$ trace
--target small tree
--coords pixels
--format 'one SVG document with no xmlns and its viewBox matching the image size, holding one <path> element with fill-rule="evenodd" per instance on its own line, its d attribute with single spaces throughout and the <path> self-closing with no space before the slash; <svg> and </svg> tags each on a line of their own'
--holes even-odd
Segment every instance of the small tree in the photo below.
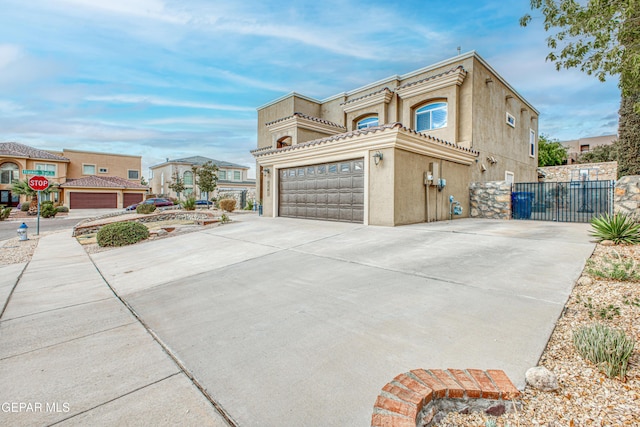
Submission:
<svg viewBox="0 0 640 427">
<path fill-rule="evenodd" d="M 210 161 L 207 161 L 197 170 L 198 182 L 200 190 L 206 193 L 206 199 L 209 200 L 209 194 L 216 190 L 218 178 L 217 174 L 218 170 L 218 167 Z M 208 209 L 209 207 L 208 203 L 207 205 Z"/>
<path fill-rule="evenodd" d="M 597 146 L 587 152 L 581 154 L 577 159 L 577 163 L 591 163 L 608 162 L 617 161 L 618 157 L 618 141 L 616 140 L 613 144 L 607 145 Z"/>
<path fill-rule="evenodd" d="M 14 180 L 11 191 L 14 194 L 24 195 L 31 199 L 30 202 L 28 213 L 33 215 L 37 214 L 37 203 L 38 205 L 37 194 L 38 192 L 30 188 L 27 179 L 21 181 L 19 180 Z M 42 194 L 49 194 L 53 192 L 58 192 L 58 189 L 51 185 L 46 189 L 41 191 Z"/>
<path fill-rule="evenodd" d="M 180 176 L 179 172 L 175 171 L 172 177 L 172 182 L 171 180 L 168 184 L 168 188 L 176 192 L 178 199 L 180 199 L 180 194 L 184 191 L 186 187 L 185 186 L 184 181 Z"/>
<path fill-rule="evenodd" d="M 562 165 L 567 159 L 567 149 L 557 140 L 551 140 L 548 136 L 540 134 L 538 141 L 538 167 Z"/>
<path fill-rule="evenodd" d="M 149 184 L 147 180 L 146 180 L 144 176 L 142 176 L 140 182 L 140 184 L 144 186 L 148 186 Z"/>
</svg>

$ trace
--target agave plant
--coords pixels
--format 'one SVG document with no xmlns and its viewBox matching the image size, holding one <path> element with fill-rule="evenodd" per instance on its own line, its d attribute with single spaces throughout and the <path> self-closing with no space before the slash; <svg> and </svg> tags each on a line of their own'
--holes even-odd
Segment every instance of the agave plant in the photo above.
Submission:
<svg viewBox="0 0 640 427">
<path fill-rule="evenodd" d="M 603 216 L 595 217 L 591 220 L 592 229 L 591 235 L 595 237 L 600 241 L 606 240 L 610 240 L 617 244 L 636 244 L 640 243 L 640 223 L 638 223 L 631 218 L 624 214 L 616 214 L 612 216 L 607 214 Z"/>
</svg>

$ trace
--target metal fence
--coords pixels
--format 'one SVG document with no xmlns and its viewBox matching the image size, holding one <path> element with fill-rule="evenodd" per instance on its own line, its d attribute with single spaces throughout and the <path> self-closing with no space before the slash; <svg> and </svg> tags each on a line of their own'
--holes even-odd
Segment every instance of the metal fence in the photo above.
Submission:
<svg viewBox="0 0 640 427">
<path fill-rule="evenodd" d="M 613 197 L 614 181 L 596 181 L 580 180 L 568 182 L 550 182 L 518 183 L 514 184 L 514 190 L 512 194 L 512 215 L 514 219 L 568 222 L 588 222 L 595 216 L 613 213 Z"/>
</svg>

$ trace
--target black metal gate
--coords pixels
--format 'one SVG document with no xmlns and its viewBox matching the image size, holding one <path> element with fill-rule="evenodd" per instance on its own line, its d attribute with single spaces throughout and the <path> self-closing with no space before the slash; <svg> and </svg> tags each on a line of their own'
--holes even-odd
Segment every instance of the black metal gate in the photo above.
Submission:
<svg viewBox="0 0 640 427">
<path fill-rule="evenodd" d="M 614 181 L 600 181 L 578 180 L 580 181 L 561 182 L 515 183 L 512 195 L 512 215 L 513 219 L 569 222 L 588 222 L 595 216 L 613 213 L 613 197 Z"/>
</svg>

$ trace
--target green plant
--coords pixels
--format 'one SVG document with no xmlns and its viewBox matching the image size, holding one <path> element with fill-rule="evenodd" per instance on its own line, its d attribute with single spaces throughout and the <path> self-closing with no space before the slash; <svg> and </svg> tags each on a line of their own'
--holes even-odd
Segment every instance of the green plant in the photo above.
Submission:
<svg viewBox="0 0 640 427">
<path fill-rule="evenodd" d="M 20 210 L 23 212 L 28 212 L 30 207 L 30 204 L 25 202 L 20 205 Z"/>
<path fill-rule="evenodd" d="M 0 211 L 0 221 L 3 221 L 8 218 L 12 210 L 12 208 L 10 207 L 3 207 Z"/>
<path fill-rule="evenodd" d="M 625 297 L 623 300 L 623 304 L 633 307 L 639 307 L 640 309 L 640 298 L 636 297 L 633 299 L 628 298 L 630 297 Z"/>
<path fill-rule="evenodd" d="M 148 214 L 152 213 L 156 210 L 156 206 L 153 204 L 148 204 L 140 203 L 136 208 L 136 213 L 141 214 Z"/>
<path fill-rule="evenodd" d="M 591 260 L 587 260 L 587 273 L 595 277 L 621 281 L 633 281 L 640 280 L 640 272 L 637 267 L 636 262 L 631 258 L 623 258 L 617 251 L 613 251 L 613 255 L 615 259 L 604 255 L 599 266 Z"/>
<path fill-rule="evenodd" d="M 43 201 L 45 202 L 41 202 L 40 211 L 40 213 L 41 217 L 45 218 L 49 218 L 53 217 L 57 214 L 57 210 L 54 206 L 52 201 Z"/>
<path fill-rule="evenodd" d="M 633 351 L 635 343 L 632 337 L 627 337 L 623 330 L 613 329 L 601 324 L 597 323 L 592 325 L 581 327 L 574 331 L 572 339 L 578 353 L 585 359 L 590 361 L 596 365 L 600 371 L 604 373 L 609 377 L 618 377 L 623 380 L 625 378 L 629 359 Z"/>
<path fill-rule="evenodd" d="M 123 246 L 136 243 L 149 237 L 149 232 L 146 226 L 138 222 L 116 222 L 104 226 L 97 232 L 97 242 L 100 247 L 114 247 Z"/>
<path fill-rule="evenodd" d="M 612 216 L 607 215 L 592 218 L 591 223 L 593 229 L 590 234 L 598 239 L 597 241 L 610 240 L 617 244 L 625 243 L 626 244 L 636 244 L 640 243 L 640 224 L 636 222 L 631 218 L 624 214 L 616 214 Z"/>
<path fill-rule="evenodd" d="M 192 211 L 196 209 L 196 201 L 195 197 L 191 196 L 189 196 L 182 204 L 182 206 L 185 210 Z"/>
<path fill-rule="evenodd" d="M 236 200 L 234 199 L 222 199 L 224 200 L 220 200 L 219 205 L 220 203 L 220 208 L 224 210 L 224 211 L 231 212 L 235 210 L 236 204 Z"/>
<path fill-rule="evenodd" d="M 221 224 L 225 224 L 229 222 L 230 222 L 230 218 L 225 214 L 221 214 L 223 215 L 220 218 L 220 222 Z"/>
<path fill-rule="evenodd" d="M 251 199 L 247 200 L 247 204 L 244 210 L 249 210 L 249 211 L 253 210 L 254 204 L 253 200 L 249 200 Z"/>
<path fill-rule="evenodd" d="M 66 206 L 60 206 L 56 207 L 58 213 L 62 212 L 66 213 L 69 212 L 69 208 Z"/>
<path fill-rule="evenodd" d="M 588 297 L 586 301 L 583 301 L 579 293 L 576 298 L 577 302 L 582 304 L 587 310 L 590 319 L 594 319 L 596 312 L 602 320 L 612 320 L 614 316 L 621 316 L 620 308 L 611 304 L 607 306 L 599 307 L 595 307 L 592 302 L 592 298 Z"/>
</svg>

